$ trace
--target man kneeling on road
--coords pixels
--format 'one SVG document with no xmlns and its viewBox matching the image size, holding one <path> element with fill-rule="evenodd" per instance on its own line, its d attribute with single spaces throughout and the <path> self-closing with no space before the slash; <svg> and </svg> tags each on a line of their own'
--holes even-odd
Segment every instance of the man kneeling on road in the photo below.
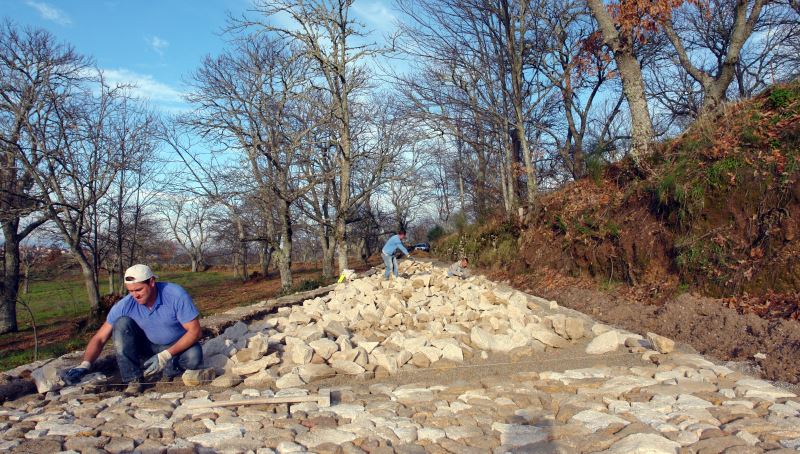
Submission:
<svg viewBox="0 0 800 454">
<path fill-rule="evenodd" d="M 199 313 L 188 293 L 177 284 L 156 281 L 157 277 L 147 265 L 138 264 L 126 269 L 125 284 L 129 294 L 114 305 L 109 312 L 106 321 L 88 343 L 80 366 L 68 370 L 63 376 L 68 383 L 77 383 L 88 373 L 92 364 L 99 356 L 105 344 L 112 336 L 118 365 L 122 381 L 128 384 L 126 393 L 138 393 L 144 389 L 143 378 L 152 376 L 161 371 L 167 379 L 180 375 L 183 371 L 202 368 L 203 359 L 202 349 L 198 342 L 201 336 Z"/>
</svg>

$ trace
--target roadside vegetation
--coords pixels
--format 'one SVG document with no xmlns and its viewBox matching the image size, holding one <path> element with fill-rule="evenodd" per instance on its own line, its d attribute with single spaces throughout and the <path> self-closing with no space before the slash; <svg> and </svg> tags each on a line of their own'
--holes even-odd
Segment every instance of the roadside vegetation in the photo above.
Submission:
<svg viewBox="0 0 800 454">
<path fill-rule="evenodd" d="M 772 87 L 753 99 L 724 105 L 719 114 L 701 117 L 681 136 L 652 145 L 653 152 L 642 162 L 644 172 L 628 159 L 609 165 L 541 198 L 541 204 L 527 220 L 500 216 L 494 221 L 464 227 L 434 245 L 435 254 L 452 259 L 463 253 L 479 266 L 515 274 L 535 274 L 552 278 L 544 269 L 569 278 L 590 278 L 602 289 L 618 283 L 646 290 L 656 302 L 680 292 L 695 291 L 710 296 L 752 301 L 753 295 L 796 308 L 800 276 L 800 234 L 797 221 L 800 217 L 800 81 Z M 797 310 L 776 310 L 788 318 L 800 315 Z"/>
</svg>

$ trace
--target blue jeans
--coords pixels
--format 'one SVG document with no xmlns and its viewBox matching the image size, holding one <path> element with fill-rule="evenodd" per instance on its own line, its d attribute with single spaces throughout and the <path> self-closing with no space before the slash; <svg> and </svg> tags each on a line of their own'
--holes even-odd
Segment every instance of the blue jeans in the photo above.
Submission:
<svg viewBox="0 0 800 454">
<path fill-rule="evenodd" d="M 144 332 L 134 320 L 128 317 L 122 316 L 117 319 L 113 325 L 113 338 L 117 361 L 121 377 L 125 383 L 141 379 L 143 374 L 141 366 L 143 362 L 153 355 L 168 348 L 173 344 L 165 345 L 156 344 L 149 341 Z M 198 369 L 202 367 L 203 359 L 202 349 L 199 343 L 195 343 L 185 351 L 173 357 L 167 364 L 163 372 L 164 376 L 170 378 L 181 374 L 186 370 Z"/>
<path fill-rule="evenodd" d="M 388 255 L 382 252 L 382 256 L 386 269 L 384 274 L 384 278 L 388 280 L 390 273 L 393 273 L 395 277 L 398 277 L 398 265 L 397 258 L 394 254 Z"/>
</svg>

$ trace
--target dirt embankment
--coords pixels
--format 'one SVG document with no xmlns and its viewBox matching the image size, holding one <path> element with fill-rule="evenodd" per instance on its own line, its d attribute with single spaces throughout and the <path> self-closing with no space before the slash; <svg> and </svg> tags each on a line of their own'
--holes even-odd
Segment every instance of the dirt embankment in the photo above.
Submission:
<svg viewBox="0 0 800 454">
<path fill-rule="evenodd" d="M 544 292 L 546 296 L 557 300 L 560 304 L 586 313 L 604 322 L 620 326 L 635 332 L 654 332 L 690 345 L 699 352 L 724 360 L 748 361 L 758 365 L 764 377 L 796 384 L 800 382 L 800 324 L 796 320 L 766 319 L 752 313 L 742 313 L 722 305 L 719 300 L 688 294 L 682 294 L 661 304 L 646 304 L 608 295 L 601 292 L 572 287 Z M 762 359 L 753 358 L 758 352 L 766 356 Z"/>
<path fill-rule="evenodd" d="M 444 260 L 463 254 L 495 279 L 508 280 L 519 288 L 549 297 L 599 319 L 638 332 L 653 331 L 691 345 L 700 352 L 726 360 L 752 360 L 757 352 L 767 356 L 757 361 L 765 377 L 796 383 L 800 382 L 800 150 L 800 81 L 774 87 L 752 100 L 731 105 L 715 118 L 701 118 L 679 138 L 656 144 L 638 167 L 630 159 L 609 166 L 589 165 L 589 175 L 539 199 L 537 209 L 524 222 L 500 217 L 483 225 L 469 226 L 433 245 L 435 254 Z"/>
</svg>

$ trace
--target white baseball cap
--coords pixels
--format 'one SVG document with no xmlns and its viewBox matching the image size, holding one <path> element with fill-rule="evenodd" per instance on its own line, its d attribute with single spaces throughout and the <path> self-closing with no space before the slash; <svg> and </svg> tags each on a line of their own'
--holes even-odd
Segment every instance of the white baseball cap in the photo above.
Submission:
<svg viewBox="0 0 800 454">
<path fill-rule="evenodd" d="M 143 282 L 148 280 L 152 277 L 158 278 L 158 276 L 154 274 L 149 266 L 142 264 L 137 264 L 128 268 L 125 273 L 125 284 Z"/>
</svg>

